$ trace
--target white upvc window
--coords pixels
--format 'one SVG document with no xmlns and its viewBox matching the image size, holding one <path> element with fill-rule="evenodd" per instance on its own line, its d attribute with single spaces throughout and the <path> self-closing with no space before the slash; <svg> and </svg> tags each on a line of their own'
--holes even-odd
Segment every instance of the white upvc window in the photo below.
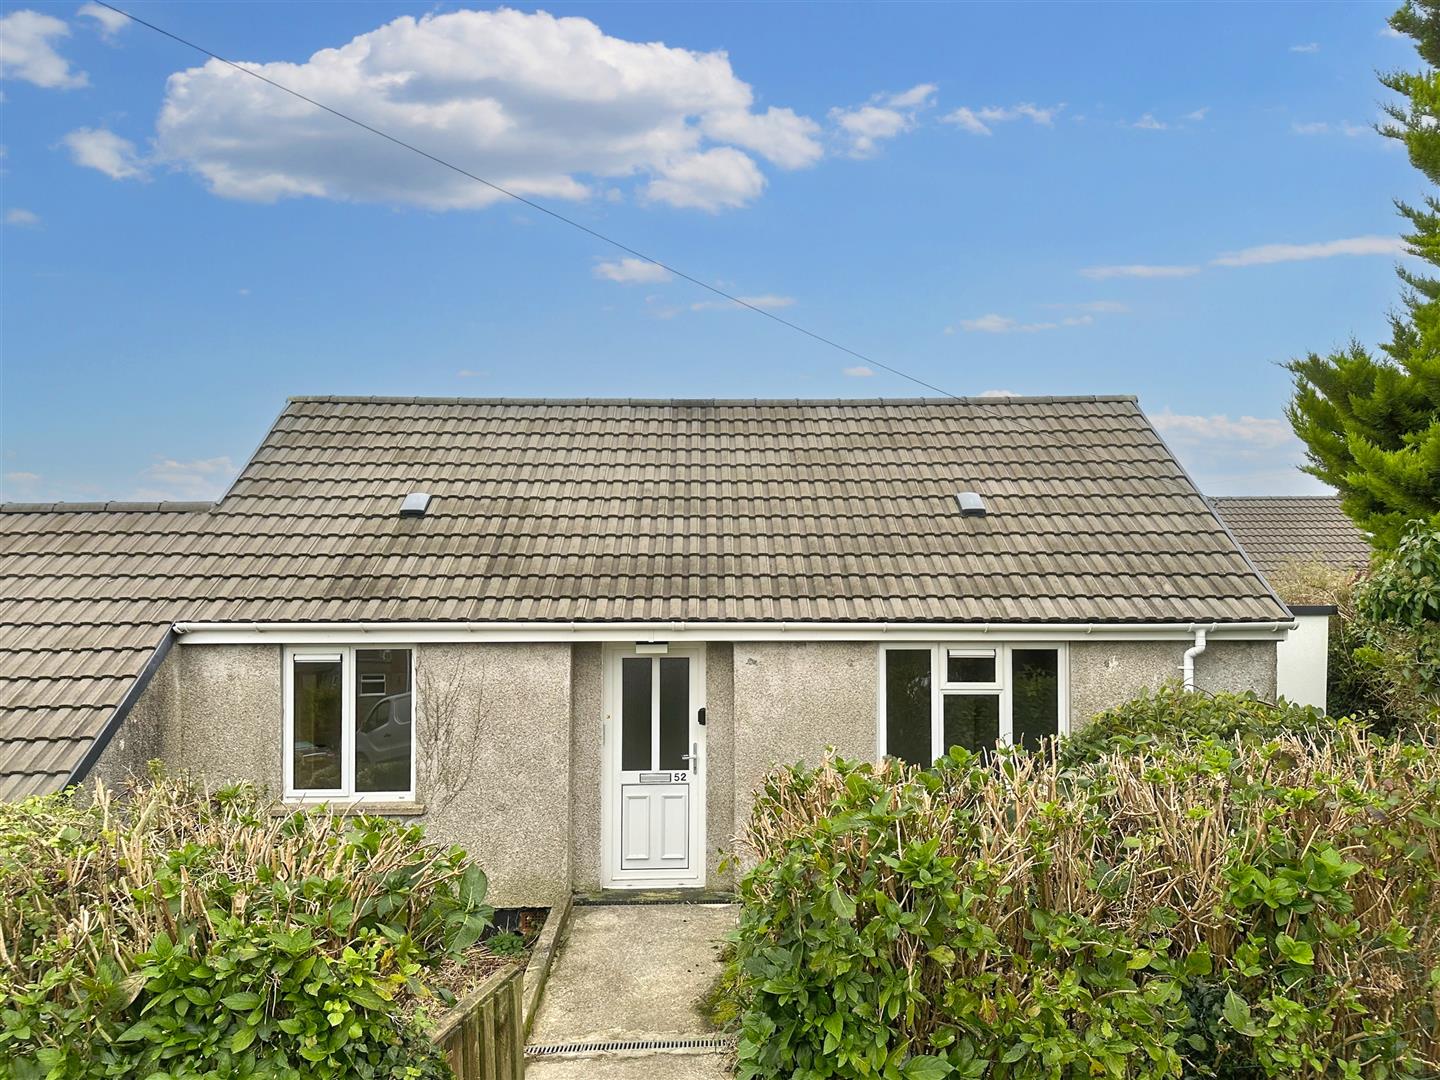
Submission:
<svg viewBox="0 0 1440 1080">
<path fill-rule="evenodd" d="M 1064 643 L 882 644 L 879 655 L 880 664 L 877 747 L 880 754 L 927 766 L 956 745 L 975 751 L 986 751 L 996 744 L 1038 746 L 1046 739 L 1068 733 L 1068 652 Z"/>
<path fill-rule="evenodd" d="M 288 648 L 284 653 L 284 718 L 283 722 L 284 794 L 287 800 L 330 801 L 407 801 L 415 798 L 414 650 L 409 648 L 316 646 Z"/>
</svg>

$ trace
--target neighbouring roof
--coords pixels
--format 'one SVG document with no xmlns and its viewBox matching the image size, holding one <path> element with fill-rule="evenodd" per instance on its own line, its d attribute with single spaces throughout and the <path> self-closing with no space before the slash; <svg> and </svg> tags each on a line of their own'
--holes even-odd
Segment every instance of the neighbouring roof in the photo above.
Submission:
<svg viewBox="0 0 1440 1080">
<path fill-rule="evenodd" d="M 194 522 L 211 504 L 165 503 L 52 504 L 0 504 L 0 800 L 57 790 L 71 774 L 166 635 L 184 591 L 183 582 L 169 582 L 153 573 L 157 560 L 170 559 L 193 543 Z"/>
<path fill-rule="evenodd" d="M 1130 397 L 730 401 L 327 398 L 293 398 L 228 493 L 216 504 L 9 505 L 0 522 L 0 798 L 59 786 L 79 762 L 173 622 L 501 621 L 1076 622 L 1270 621 L 1289 617 Z M 423 518 L 400 518 L 401 501 L 414 490 L 433 496 Z M 956 494 L 979 492 L 989 512 L 983 517 L 961 516 Z"/>
<path fill-rule="evenodd" d="M 1254 496 L 1250 497 L 1216 497 L 1211 500 L 1229 528 L 1257 566 L 1266 574 L 1275 574 L 1289 565 L 1306 562 L 1318 562 L 1347 570 L 1360 570 L 1368 565 L 1371 549 L 1366 537 L 1343 511 L 1338 496 Z"/>
</svg>

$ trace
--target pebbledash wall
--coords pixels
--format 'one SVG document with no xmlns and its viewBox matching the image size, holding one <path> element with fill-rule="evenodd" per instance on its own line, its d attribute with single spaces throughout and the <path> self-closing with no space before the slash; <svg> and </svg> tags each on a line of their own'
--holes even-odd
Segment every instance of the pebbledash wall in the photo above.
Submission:
<svg viewBox="0 0 1440 1080">
<path fill-rule="evenodd" d="M 493 902 L 501 906 L 548 905 L 572 891 L 591 892 L 600 886 L 602 672 L 600 643 L 429 643 L 416 646 L 417 801 L 366 808 L 423 822 L 434 842 L 463 844 L 481 863 L 491 878 Z M 844 756 L 869 759 L 876 753 L 878 647 L 874 641 L 710 642 L 706 656 L 706 728 L 707 884 L 725 888 L 720 859 L 749 812 L 752 792 L 775 762 L 820 761 L 829 746 Z M 113 784 L 154 758 L 216 784 L 244 780 L 282 791 L 282 647 L 278 645 L 180 645 L 173 648 L 97 764 L 95 774 Z M 1095 713 L 1178 677 L 1187 641 L 1071 641 L 1069 648 L 1071 730 Z M 1273 641 L 1213 641 L 1196 662 L 1197 686 L 1203 690 L 1249 690 L 1273 701 L 1276 689 L 1276 647 Z M 463 713 L 459 725 L 443 722 L 441 700 Z M 444 745 L 455 730 L 472 732 L 461 747 Z"/>
</svg>

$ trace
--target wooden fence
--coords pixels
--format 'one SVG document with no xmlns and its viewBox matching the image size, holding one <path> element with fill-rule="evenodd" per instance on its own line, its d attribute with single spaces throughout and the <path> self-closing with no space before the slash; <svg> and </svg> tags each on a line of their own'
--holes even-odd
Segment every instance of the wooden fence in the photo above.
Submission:
<svg viewBox="0 0 1440 1080">
<path fill-rule="evenodd" d="M 446 1055 L 457 1080 L 523 1080 L 525 1025 L 523 998 L 524 966 L 517 965 L 491 975 L 442 1020 L 432 1038 Z"/>
</svg>

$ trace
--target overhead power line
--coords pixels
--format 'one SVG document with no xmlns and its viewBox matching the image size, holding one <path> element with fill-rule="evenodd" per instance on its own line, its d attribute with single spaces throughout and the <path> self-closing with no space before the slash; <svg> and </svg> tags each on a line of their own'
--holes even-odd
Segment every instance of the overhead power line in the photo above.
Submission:
<svg viewBox="0 0 1440 1080">
<path fill-rule="evenodd" d="M 531 199 L 517 193 L 344 112 L 323 103 L 162 27 L 102 0 L 95 0 L 99 5 L 157 33 L 309 104 L 370 133 L 493 190 L 509 198 L 722 298 L 869 365 L 873 365 L 943 396 L 958 399 L 956 395 L 922 379 L 846 346 L 668 264 Z"/>
</svg>

